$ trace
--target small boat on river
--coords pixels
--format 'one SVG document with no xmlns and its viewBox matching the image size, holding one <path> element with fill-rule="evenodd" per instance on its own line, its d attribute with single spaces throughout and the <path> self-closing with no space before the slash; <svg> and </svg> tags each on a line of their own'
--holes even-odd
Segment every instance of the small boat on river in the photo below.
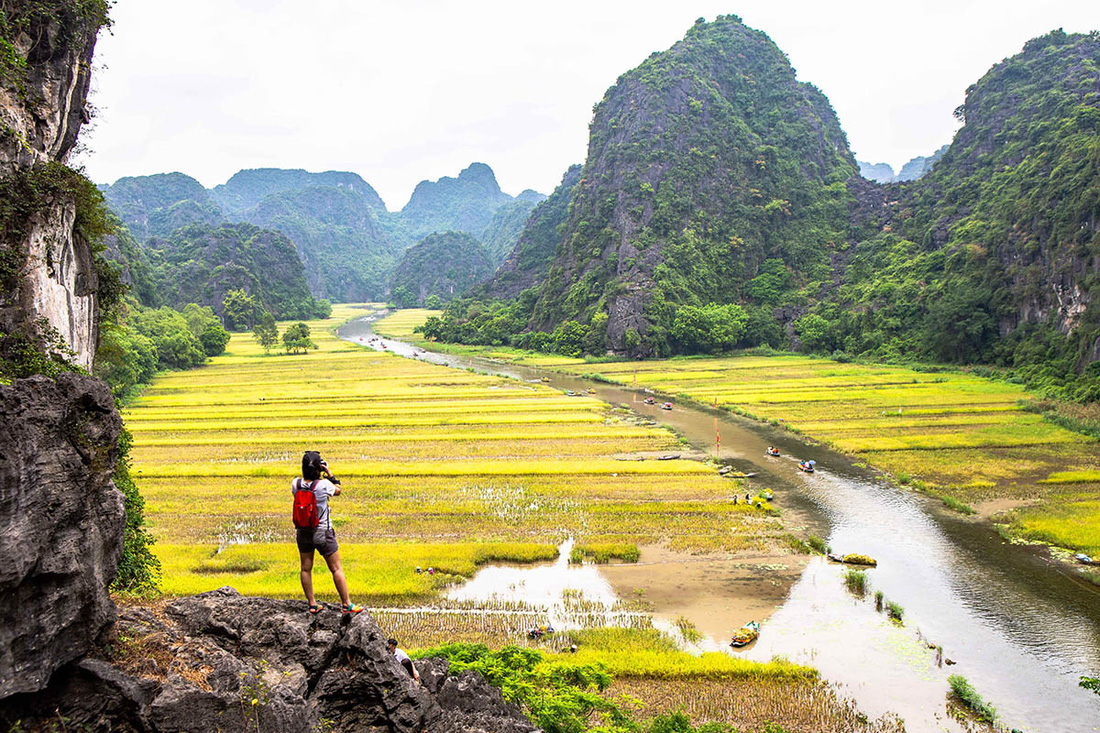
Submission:
<svg viewBox="0 0 1100 733">
<path fill-rule="evenodd" d="M 646 397 L 644 401 L 644 403 L 648 405 L 652 405 L 655 404 L 655 399 L 652 397 Z"/>
<path fill-rule="evenodd" d="M 813 473 L 815 469 L 816 461 L 812 460 L 807 461 L 801 461 L 798 465 L 799 470 L 809 473 Z"/>
<path fill-rule="evenodd" d="M 750 621 L 734 633 L 730 646 L 736 648 L 743 647 L 753 642 L 759 637 L 760 623 L 755 621 Z"/>
<path fill-rule="evenodd" d="M 834 553 L 827 554 L 828 559 L 835 562 L 842 563 L 875 567 L 877 566 L 877 561 L 869 556 L 855 553 L 850 553 L 842 556 Z"/>
<path fill-rule="evenodd" d="M 773 457 L 778 457 L 781 455 L 779 449 L 769 446 L 766 450 L 766 455 Z"/>
<path fill-rule="evenodd" d="M 1100 564 L 1100 561 L 1095 560 L 1089 556 L 1083 553 L 1079 553 L 1075 555 L 1075 559 L 1080 563 L 1087 565 L 1095 565 Z"/>
<path fill-rule="evenodd" d="M 660 409 L 665 410 L 671 411 L 673 408 L 673 406 L 671 402 L 666 402 L 662 404 Z"/>
</svg>

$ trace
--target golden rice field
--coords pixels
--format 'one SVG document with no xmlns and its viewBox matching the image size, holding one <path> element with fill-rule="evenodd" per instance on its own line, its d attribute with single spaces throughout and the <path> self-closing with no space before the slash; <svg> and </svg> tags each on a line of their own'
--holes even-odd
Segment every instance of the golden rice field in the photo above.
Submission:
<svg viewBox="0 0 1100 733">
<path fill-rule="evenodd" d="M 1022 387 L 960 372 L 920 372 L 900 367 L 843 363 L 801 356 L 697 358 L 568 366 L 569 371 L 593 373 L 618 383 L 633 383 L 709 405 L 716 401 L 722 407 L 760 419 L 779 423 L 887 472 L 902 482 L 917 481 L 969 503 L 1000 498 L 1032 500 L 1033 504 L 1015 513 L 1013 523 L 1023 535 L 1094 553 L 1100 552 L 1100 451 L 1096 440 L 1054 425 L 1020 407 L 1027 395 Z"/>
<path fill-rule="evenodd" d="M 310 324 L 318 349 L 303 355 L 265 354 L 248 334 L 234 334 L 226 353 L 199 370 L 162 374 L 123 414 L 135 443 L 130 457 L 163 568 L 163 590 L 168 594 L 190 594 L 229 584 L 248 594 L 296 597 L 300 591 L 290 511 L 290 482 L 298 473 L 303 450 L 319 449 L 343 484 L 343 494 L 332 499 L 333 517 L 353 595 L 363 603 L 390 604 L 433 597 L 441 584 L 472 575 L 479 564 L 495 560 L 529 561 L 555 557 L 557 544 L 570 534 L 584 545 L 626 547 L 658 541 L 686 551 L 761 551 L 783 547 L 783 529 L 775 514 L 731 501 L 742 487 L 698 461 L 617 460 L 633 453 L 668 451 L 679 444 L 672 433 L 636 422 L 629 413 L 588 397 L 567 397 L 544 386 L 445 368 L 339 341 L 329 331 L 363 311 L 339 305 L 329 320 Z M 319 577 L 316 588 L 332 599 L 331 583 Z M 416 565 L 440 569 L 436 576 L 414 574 Z"/>
<path fill-rule="evenodd" d="M 923 372 L 896 366 L 855 364 L 804 356 L 700 357 L 632 362 L 597 363 L 506 349 L 481 349 L 484 355 L 525 364 L 545 366 L 577 374 L 593 374 L 614 382 L 648 387 L 661 393 L 727 409 L 786 427 L 889 473 L 902 483 L 917 482 L 969 504 L 996 499 L 1022 500 L 1027 505 L 1010 513 L 1011 529 L 1020 536 L 1049 542 L 1100 555 L 1100 447 L 1094 439 L 1059 427 L 1022 408 L 1021 401 L 1030 397 L 1022 387 L 961 372 Z M 389 334 L 391 321 L 408 334 L 425 315 L 402 310 L 376 328 Z"/>
</svg>

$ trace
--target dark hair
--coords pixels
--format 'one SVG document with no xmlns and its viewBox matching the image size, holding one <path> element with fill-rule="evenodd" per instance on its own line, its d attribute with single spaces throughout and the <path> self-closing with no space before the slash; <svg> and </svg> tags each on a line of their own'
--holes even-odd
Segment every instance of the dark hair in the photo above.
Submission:
<svg viewBox="0 0 1100 733">
<path fill-rule="evenodd" d="M 398 644 L 396 639 L 395 638 L 391 638 L 387 640 L 387 645 L 396 647 Z"/>
<path fill-rule="evenodd" d="M 307 480 L 312 481 L 321 479 L 321 457 L 319 451 L 306 451 L 303 456 L 302 461 L 302 477 Z"/>
</svg>

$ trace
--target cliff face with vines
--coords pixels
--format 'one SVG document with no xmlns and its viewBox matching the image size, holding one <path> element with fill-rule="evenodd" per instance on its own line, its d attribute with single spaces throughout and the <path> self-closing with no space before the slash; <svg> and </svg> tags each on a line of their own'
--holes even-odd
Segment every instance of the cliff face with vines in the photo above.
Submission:
<svg viewBox="0 0 1100 733">
<path fill-rule="evenodd" d="M 90 194 L 87 181 L 64 166 L 88 115 L 86 107 L 92 56 L 99 29 L 107 22 L 104 0 L 58 0 L 15 3 L 7 0 L 0 4 L 0 248 L 2 356 L 19 361 L 30 351 L 45 352 L 87 368 L 91 366 L 96 340 L 95 306 L 96 276 L 91 245 L 95 214 L 89 212 Z"/>
</svg>

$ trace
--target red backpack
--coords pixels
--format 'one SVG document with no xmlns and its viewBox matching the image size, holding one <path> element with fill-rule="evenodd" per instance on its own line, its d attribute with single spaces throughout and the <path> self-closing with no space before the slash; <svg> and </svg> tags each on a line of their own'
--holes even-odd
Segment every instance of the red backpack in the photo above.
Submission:
<svg viewBox="0 0 1100 733">
<path fill-rule="evenodd" d="M 313 490 L 318 481 L 312 481 L 306 489 L 300 477 L 296 482 L 296 489 L 294 493 L 293 514 L 293 520 L 295 527 L 313 529 L 319 525 L 319 518 L 317 510 L 316 497 Z"/>
</svg>

